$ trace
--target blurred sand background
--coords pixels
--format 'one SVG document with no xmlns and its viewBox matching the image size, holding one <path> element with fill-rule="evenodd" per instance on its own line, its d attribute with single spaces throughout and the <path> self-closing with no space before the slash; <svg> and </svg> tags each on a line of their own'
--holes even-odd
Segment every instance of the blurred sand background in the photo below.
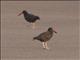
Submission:
<svg viewBox="0 0 80 60">
<path fill-rule="evenodd" d="M 2 60 L 78 60 L 79 56 L 79 47 L 78 49 L 79 41 L 79 28 L 78 30 L 79 24 L 78 18 L 79 10 L 79 2 L 77 1 L 1 1 L 1 54 Z M 44 50 L 42 47 L 42 46 L 41 42 L 37 41 L 33 41 L 33 37 L 36 36 L 41 33 L 47 30 L 50 26 L 58 32 L 58 34 L 54 34 L 53 38 L 50 40 L 48 44 L 49 44 L 50 50 Z M 41 20 L 36 22 L 36 29 L 33 30 L 31 27 L 32 27 L 32 25 L 25 21 L 23 15 L 19 16 L 17 16 L 21 11 L 26 10 L 33 14 L 40 16 Z"/>
</svg>

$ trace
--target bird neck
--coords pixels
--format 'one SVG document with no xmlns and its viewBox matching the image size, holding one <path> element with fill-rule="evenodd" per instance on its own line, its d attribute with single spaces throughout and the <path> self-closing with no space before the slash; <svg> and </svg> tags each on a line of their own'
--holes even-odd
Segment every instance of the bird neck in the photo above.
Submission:
<svg viewBox="0 0 80 60">
<path fill-rule="evenodd" d="M 29 15 L 27 13 L 23 13 L 23 14 L 25 18 Z"/>
<path fill-rule="evenodd" d="M 26 12 L 22 14 L 24 14 L 25 15 L 29 13 Z"/>
<path fill-rule="evenodd" d="M 49 31 L 50 34 L 53 34 L 53 31 Z"/>
</svg>

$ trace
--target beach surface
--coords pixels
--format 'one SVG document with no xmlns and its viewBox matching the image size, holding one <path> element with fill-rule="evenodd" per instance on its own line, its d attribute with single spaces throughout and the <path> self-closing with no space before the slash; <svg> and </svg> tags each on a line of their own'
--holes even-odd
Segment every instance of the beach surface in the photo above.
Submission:
<svg viewBox="0 0 80 60">
<path fill-rule="evenodd" d="M 1 1 L 1 59 L 4 60 L 78 60 L 79 58 L 79 27 L 79 23 L 78 19 L 79 9 L 78 1 Z M 50 49 L 48 50 L 43 49 L 42 44 L 41 42 L 37 41 L 38 40 L 33 41 L 33 37 L 37 36 L 38 35 L 43 32 L 48 31 L 46 30 L 50 27 L 51 27 L 59 33 L 55 34 L 54 35 L 50 41 L 48 43 Z M 40 21 L 36 21 L 36 28 L 34 29 L 32 29 L 32 25 L 30 23 L 26 22 L 23 16 L 24 15 L 18 16 L 17 15 L 24 10 L 25 10 L 32 14 L 40 16 Z"/>
</svg>

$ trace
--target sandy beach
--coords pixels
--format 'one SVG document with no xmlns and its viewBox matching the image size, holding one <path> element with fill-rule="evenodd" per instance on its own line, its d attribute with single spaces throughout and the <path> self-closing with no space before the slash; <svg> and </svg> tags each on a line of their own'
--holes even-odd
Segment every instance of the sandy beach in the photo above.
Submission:
<svg viewBox="0 0 80 60">
<path fill-rule="evenodd" d="M 79 25 L 78 16 L 79 10 L 78 1 L 1 1 L 1 59 L 4 60 L 78 60 L 79 56 Z M 51 50 L 44 50 L 42 46 L 42 43 L 38 41 L 37 40 L 33 41 L 33 37 L 34 37 L 40 34 L 41 33 L 46 31 L 50 26 L 58 32 L 58 34 L 54 34 L 54 35 L 51 40 L 50 40 L 48 44 L 50 49 Z M 36 28 L 34 29 L 32 29 L 32 25 L 30 23 L 26 22 L 23 16 L 24 15 L 18 16 L 17 16 L 21 11 L 26 10 L 31 13 L 36 15 L 40 16 L 40 21 L 37 21 L 36 24 Z"/>
</svg>

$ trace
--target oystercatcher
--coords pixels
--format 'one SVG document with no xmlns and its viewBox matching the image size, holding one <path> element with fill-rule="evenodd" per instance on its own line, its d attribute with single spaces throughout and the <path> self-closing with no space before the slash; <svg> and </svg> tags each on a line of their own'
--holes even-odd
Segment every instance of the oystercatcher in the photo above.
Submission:
<svg viewBox="0 0 80 60">
<path fill-rule="evenodd" d="M 35 39 L 41 41 L 43 46 L 43 48 L 48 49 L 49 49 L 48 46 L 48 41 L 52 38 L 53 34 L 53 32 L 58 33 L 50 27 L 49 27 L 47 31 L 42 33 L 36 37 L 33 38 L 34 41 Z"/>
<path fill-rule="evenodd" d="M 17 16 L 21 16 L 19 15 L 23 14 L 26 21 L 30 23 L 32 23 L 33 27 L 32 27 L 34 30 L 35 26 L 35 22 L 38 20 L 40 20 L 40 17 L 29 13 L 25 10 L 24 10 Z"/>
</svg>

